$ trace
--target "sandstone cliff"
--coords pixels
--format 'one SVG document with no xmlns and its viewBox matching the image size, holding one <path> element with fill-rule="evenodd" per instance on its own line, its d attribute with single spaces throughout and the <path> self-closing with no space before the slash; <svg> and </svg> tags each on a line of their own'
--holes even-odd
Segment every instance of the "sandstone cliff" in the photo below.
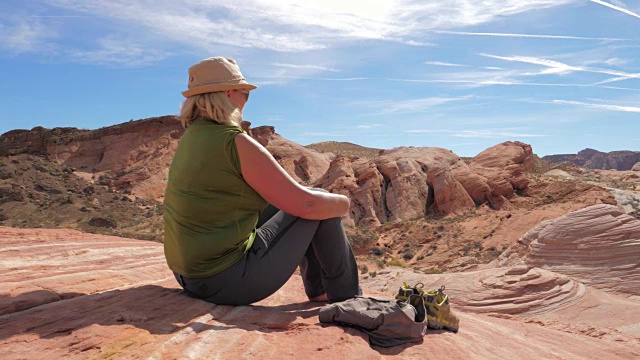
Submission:
<svg viewBox="0 0 640 360">
<path fill-rule="evenodd" d="M 579 166 L 591 169 L 596 169 L 607 170 L 611 169 L 616 170 L 631 170 L 634 165 L 640 161 L 640 152 L 634 151 L 615 151 L 607 153 L 588 148 L 580 151 L 576 154 L 546 155 L 542 159 L 552 163 L 566 162 L 565 161 L 573 163 Z"/>
<path fill-rule="evenodd" d="M 164 116 L 155 118 L 134 121 L 94 130 L 80 130 L 73 128 L 57 128 L 53 129 L 35 128 L 31 130 L 16 130 L 3 134 L 0 138 L 0 156 L 16 155 L 23 153 L 42 154 L 52 160 L 82 172 L 96 175 L 102 183 L 118 189 L 130 189 L 135 194 L 145 198 L 158 199 L 163 195 L 168 173 L 168 168 L 183 130 L 179 122 L 172 116 Z"/>
</svg>

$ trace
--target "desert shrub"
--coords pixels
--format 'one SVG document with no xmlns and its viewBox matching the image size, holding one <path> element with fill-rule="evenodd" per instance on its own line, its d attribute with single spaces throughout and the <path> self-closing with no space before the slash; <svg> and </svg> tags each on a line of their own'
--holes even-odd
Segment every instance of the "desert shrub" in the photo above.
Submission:
<svg viewBox="0 0 640 360">
<path fill-rule="evenodd" d="M 360 266 L 360 268 L 361 274 L 365 274 L 368 273 L 368 267 L 367 265 L 364 265 Z"/>
<path fill-rule="evenodd" d="M 487 253 L 493 257 L 497 257 L 503 252 L 499 250 L 494 246 L 492 246 L 487 249 Z"/>
<path fill-rule="evenodd" d="M 346 228 L 347 235 L 349 239 L 352 243 L 364 243 L 373 242 L 378 240 L 378 234 L 367 227 L 359 227 L 361 226 L 351 229 Z"/>
<path fill-rule="evenodd" d="M 426 269 L 422 271 L 426 274 L 441 274 L 445 272 L 441 269 L 436 268 L 434 269 Z"/>
<path fill-rule="evenodd" d="M 394 257 L 390 259 L 387 264 L 390 266 L 405 267 L 409 266 L 407 264 L 407 263 L 401 260 Z"/>
</svg>

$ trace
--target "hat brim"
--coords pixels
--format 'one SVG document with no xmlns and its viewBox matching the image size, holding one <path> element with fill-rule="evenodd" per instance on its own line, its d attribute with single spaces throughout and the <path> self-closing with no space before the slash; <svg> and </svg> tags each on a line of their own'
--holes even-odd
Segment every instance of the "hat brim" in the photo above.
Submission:
<svg viewBox="0 0 640 360">
<path fill-rule="evenodd" d="M 239 83 L 237 84 L 208 84 L 196 86 L 181 93 L 186 98 L 192 96 L 206 93 L 222 91 L 231 90 L 241 90 L 239 89 L 248 90 L 253 90 L 257 88 L 257 86 L 251 84 L 245 83 Z"/>
</svg>

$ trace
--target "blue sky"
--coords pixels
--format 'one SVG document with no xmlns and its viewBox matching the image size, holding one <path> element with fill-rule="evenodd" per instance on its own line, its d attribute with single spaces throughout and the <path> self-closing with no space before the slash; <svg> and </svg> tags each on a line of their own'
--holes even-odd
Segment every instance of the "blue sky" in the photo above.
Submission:
<svg viewBox="0 0 640 360">
<path fill-rule="evenodd" d="M 290 0 L 275 1 L 127 0 L 3 0 L 0 9 L 0 133 L 39 126 L 92 129 L 142 118 L 177 113 L 186 87 L 188 66 L 206 57 L 224 56 L 236 59 L 248 81 L 257 85 L 243 114 L 255 126 L 272 124 L 283 137 L 304 145 L 321 141 L 347 141 L 370 147 L 433 146 L 450 149 L 462 156 L 473 156 L 488 147 L 510 139 L 529 143 L 538 155 L 573 153 L 588 147 L 603 151 L 640 150 L 640 0 L 483 0 L 398 1 Z"/>
</svg>

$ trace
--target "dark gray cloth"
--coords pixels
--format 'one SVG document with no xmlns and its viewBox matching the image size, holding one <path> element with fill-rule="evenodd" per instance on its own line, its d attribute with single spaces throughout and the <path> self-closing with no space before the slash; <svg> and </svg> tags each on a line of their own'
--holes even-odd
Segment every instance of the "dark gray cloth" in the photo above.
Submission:
<svg viewBox="0 0 640 360">
<path fill-rule="evenodd" d="M 358 328 L 369 335 L 369 340 L 372 345 L 383 347 L 389 347 L 414 342 L 421 342 L 427 330 L 426 312 L 423 298 L 418 295 L 411 295 L 409 302 L 398 300 L 359 296 L 355 298 L 323 307 L 319 313 L 319 320 L 324 323 L 333 323 L 351 326 Z"/>
<path fill-rule="evenodd" d="M 180 285 L 191 295 L 216 304 L 233 305 L 247 305 L 261 300 L 272 294 L 285 284 L 299 264 L 306 294 L 310 299 L 326 292 L 330 302 L 341 301 L 360 294 L 357 265 L 352 249 L 344 231 L 340 217 L 324 220 L 307 220 L 284 213 L 269 205 L 260 216 L 255 242 L 242 260 L 223 272 L 207 278 L 187 278 L 179 274 L 174 274 Z"/>
</svg>

